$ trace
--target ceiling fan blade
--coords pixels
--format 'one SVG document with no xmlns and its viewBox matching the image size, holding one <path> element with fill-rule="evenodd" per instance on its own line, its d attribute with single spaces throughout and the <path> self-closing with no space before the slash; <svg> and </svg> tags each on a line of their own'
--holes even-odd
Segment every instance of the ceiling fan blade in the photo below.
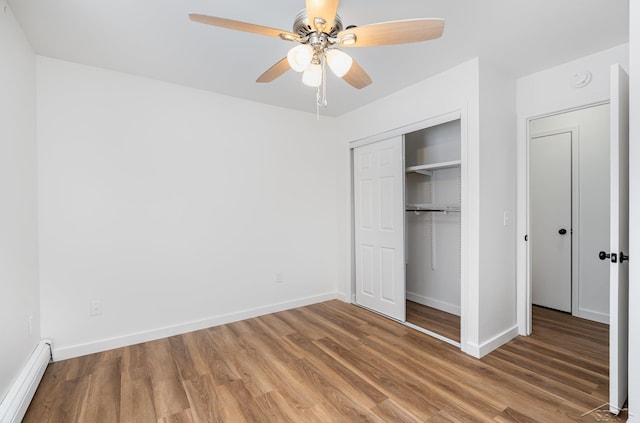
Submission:
<svg viewBox="0 0 640 423">
<path fill-rule="evenodd" d="M 351 85 L 357 89 L 361 89 L 371 84 L 372 80 L 365 70 L 354 60 L 350 69 L 342 78 L 344 80 Z"/>
<path fill-rule="evenodd" d="M 344 47 L 360 47 L 389 45 L 424 41 L 441 37 L 444 29 L 444 19 L 434 18 L 432 19 L 415 19 L 377 23 L 354 28 L 342 31 L 338 34 L 338 38 L 342 38 L 347 34 L 353 34 L 357 37 L 355 43 L 349 44 L 343 44 Z"/>
<path fill-rule="evenodd" d="M 261 83 L 265 83 L 270 82 L 279 77 L 290 69 L 290 66 L 287 57 L 286 57 L 281 60 L 275 64 L 261 75 L 255 82 Z"/>
<path fill-rule="evenodd" d="M 309 22 L 311 26 L 318 30 L 329 29 L 334 23 L 339 3 L 339 0 L 306 0 L 306 10 Z M 325 28 L 315 28 L 314 23 L 315 18 L 320 18 L 326 22 Z"/>
<path fill-rule="evenodd" d="M 262 35 L 280 38 L 284 35 L 285 39 L 294 40 L 298 40 L 301 38 L 297 35 L 288 31 L 262 26 L 244 22 L 222 18 L 198 14 L 189 14 L 189 19 L 192 21 L 224 28 L 241 31 Z"/>
</svg>

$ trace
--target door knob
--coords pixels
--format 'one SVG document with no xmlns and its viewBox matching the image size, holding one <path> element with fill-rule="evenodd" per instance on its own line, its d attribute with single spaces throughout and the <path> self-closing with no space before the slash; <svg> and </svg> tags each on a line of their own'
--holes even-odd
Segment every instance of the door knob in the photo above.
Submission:
<svg viewBox="0 0 640 423">
<path fill-rule="evenodd" d="M 567 230 L 563 228 L 561 229 L 557 232 L 561 235 L 565 235 L 567 232 Z"/>
<path fill-rule="evenodd" d="M 609 258 L 610 258 L 610 254 L 609 254 L 604 251 L 600 251 L 599 254 L 599 259 L 601 260 L 605 260 Z"/>
<path fill-rule="evenodd" d="M 629 261 L 629 257 L 626 255 L 621 251 L 620 254 L 620 263 L 622 263 L 626 261 Z"/>
</svg>

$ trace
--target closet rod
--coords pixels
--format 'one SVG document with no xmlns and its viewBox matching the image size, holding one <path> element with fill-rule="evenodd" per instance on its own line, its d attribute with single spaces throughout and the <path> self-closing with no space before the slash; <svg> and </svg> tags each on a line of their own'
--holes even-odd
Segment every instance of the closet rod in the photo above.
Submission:
<svg viewBox="0 0 640 423">
<path fill-rule="evenodd" d="M 458 209 L 407 209 L 404 211 L 409 212 L 459 212 L 462 210 Z"/>
</svg>

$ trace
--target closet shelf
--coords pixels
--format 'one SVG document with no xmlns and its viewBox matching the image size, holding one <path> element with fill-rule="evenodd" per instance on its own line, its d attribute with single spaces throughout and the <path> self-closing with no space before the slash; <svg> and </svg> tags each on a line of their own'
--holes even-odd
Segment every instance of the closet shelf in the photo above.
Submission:
<svg viewBox="0 0 640 423">
<path fill-rule="evenodd" d="M 424 175 L 431 176 L 433 170 L 437 170 L 449 168 L 458 167 L 461 165 L 461 160 L 452 160 L 454 161 L 441 162 L 437 163 L 420 165 L 408 167 L 406 169 L 406 173 L 419 173 Z"/>
<path fill-rule="evenodd" d="M 461 208 L 459 204 L 426 204 L 406 204 L 406 211 L 419 212 L 423 211 L 427 212 L 431 211 L 440 212 L 460 212 Z"/>
</svg>

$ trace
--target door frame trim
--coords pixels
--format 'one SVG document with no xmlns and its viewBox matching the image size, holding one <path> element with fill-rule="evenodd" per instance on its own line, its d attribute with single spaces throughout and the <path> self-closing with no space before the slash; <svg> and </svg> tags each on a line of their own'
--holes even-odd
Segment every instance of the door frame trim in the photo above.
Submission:
<svg viewBox="0 0 640 423">
<path fill-rule="evenodd" d="M 355 148 L 374 143 L 393 137 L 402 135 L 431 127 L 456 120 L 461 119 L 463 114 L 461 110 L 457 110 L 429 118 L 410 124 L 396 128 L 377 134 L 349 142 L 349 149 L 352 150 Z"/>
</svg>

